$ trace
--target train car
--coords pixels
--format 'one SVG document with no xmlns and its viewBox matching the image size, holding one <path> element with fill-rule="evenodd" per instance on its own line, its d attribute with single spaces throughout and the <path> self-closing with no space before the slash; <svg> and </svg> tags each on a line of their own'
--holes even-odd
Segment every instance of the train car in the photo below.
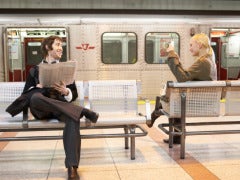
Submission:
<svg viewBox="0 0 240 180">
<path fill-rule="evenodd" d="M 1 44 L 0 53 L 0 82 L 14 82 L 25 81 L 30 68 L 42 61 L 41 46 L 42 39 L 54 34 L 63 38 L 63 54 L 61 61 L 74 60 L 78 63 L 76 81 L 133 79 L 139 81 L 140 87 L 139 100 L 146 98 L 154 101 L 167 81 L 176 81 L 166 62 L 167 56 L 166 49 L 170 43 L 174 44 L 175 51 L 180 55 L 181 62 L 186 69 L 195 61 L 189 52 L 189 40 L 194 34 L 202 32 L 208 34 L 215 53 L 218 80 L 231 80 L 240 78 L 240 16 L 192 15 L 152 15 L 88 14 L 0 14 L 0 40 Z M 103 138 L 102 132 L 111 134 L 127 132 L 126 128 L 117 130 L 112 128 L 98 129 L 100 120 L 93 128 L 81 129 L 81 159 L 78 170 L 81 179 L 103 179 L 116 180 L 149 179 L 153 180 L 166 179 L 184 180 L 199 179 L 221 179 L 234 180 L 239 178 L 240 152 L 239 135 L 235 134 L 240 130 L 238 107 L 239 102 L 238 83 L 233 82 L 233 87 L 223 87 L 229 100 L 218 101 L 213 108 L 206 108 L 205 104 L 212 105 L 208 100 L 212 94 L 219 99 L 221 93 L 215 91 L 207 96 L 203 95 L 196 98 L 205 100 L 196 110 L 201 110 L 203 116 L 211 112 L 210 117 L 188 117 L 188 124 L 187 131 L 194 131 L 185 137 L 186 159 L 180 159 L 180 151 L 183 146 L 176 144 L 171 148 L 165 141 L 169 136 L 160 128 L 170 122 L 167 116 L 158 117 L 151 129 L 145 123 L 139 124 L 146 132 L 146 136 L 140 138 L 138 129 L 136 132 L 137 138 L 128 142 L 128 138 L 117 138 L 118 134 L 113 138 Z M 29 114 L 29 127 L 35 129 L 34 131 L 28 130 L 26 122 L 20 123 L 24 132 L 7 132 L 4 128 L 8 125 L 5 120 L 7 116 L 14 125 L 16 117 L 22 120 L 22 114 L 13 118 L 6 111 L 3 104 L 0 118 L 3 125 L 0 138 L 10 138 L 26 136 L 32 137 L 31 141 L 18 140 L 13 142 L 0 142 L 0 168 L 1 180 L 44 179 L 52 180 L 59 179 L 67 179 L 68 171 L 64 165 L 65 155 L 62 139 L 35 141 L 34 137 L 48 137 L 62 136 L 62 130 L 46 131 L 40 131 L 38 122 L 43 124 L 46 128 L 55 126 L 56 121 L 32 121 L 33 116 Z M 153 112 L 156 104 L 152 101 L 146 111 L 144 101 L 138 101 L 138 109 L 139 115 L 145 115 L 147 111 Z M 15 93 L 8 88 L 8 83 L 2 87 L 4 94 L 2 99 L 11 100 L 7 92 Z M 116 118 L 116 123 L 126 121 L 121 119 L 121 113 L 111 113 L 110 121 Z M 176 7 L 178 2 L 187 8 L 187 3 L 182 1 L 172 1 L 170 6 Z M 220 116 L 213 117 L 216 107 L 220 112 Z M 129 133 L 134 132 L 131 118 L 129 128 Z M 200 1 L 191 2 L 191 4 L 206 4 Z M 84 101 L 87 108 L 91 99 Z M 79 89 L 86 87 L 79 82 Z M 132 153 L 136 156 L 136 160 L 132 160 Z M 56 3 L 66 5 L 67 1 Z M 84 93 L 80 90 L 79 94 L 82 98 Z M 91 139 L 85 139 L 89 132 Z M 95 5 L 98 1 L 88 1 Z M 128 104 L 124 99 L 124 104 L 132 109 Z M 194 126 L 198 122 L 204 126 Z M 92 134 L 101 137 L 94 139 Z M 214 129 L 222 131 L 219 135 Z M 138 92 L 132 89 L 133 95 Z M 222 6 L 230 3 L 225 1 Z M 233 112 L 233 116 L 229 115 L 228 112 Z M 233 96 L 228 95 L 230 90 Z M 131 154 L 126 149 L 130 148 Z M 79 99 L 81 105 L 83 100 Z M 151 1 L 160 4 L 158 1 Z"/>
<path fill-rule="evenodd" d="M 193 60 L 189 52 L 189 39 L 196 33 L 202 32 L 209 35 L 216 57 L 216 62 L 218 69 L 218 80 L 231 79 L 239 79 L 240 75 L 240 18 L 236 16 L 193 16 L 181 15 L 177 16 L 149 15 L 130 15 L 124 18 L 119 15 L 99 15 L 87 17 L 82 17 L 79 15 L 72 15 L 72 17 L 62 18 L 61 21 L 50 21 L 50 16 L 47 21 L 44 15 L 33 15 L 30 22 L 27 21 L 27 16 L 15 21 L 2 23 L 0 31 L 2 46 L 0 53 L 2 66 L 0 68 L 0 81 L 25 81 L 29 68 L 37 64 L 41 61 L 42 57 L 40 48 L 42 39 L 50 35 L 56 35 L 61 36 L 64 40 L 64 54 L 61 61 L 74 60 L 78 62 L 77 75 L 76 80 L 83 80 L 130 79 L 138 79 L 141 83 L 141 93 L 140 98 L 145 98 L 154 99 L 159 94 L 160 90 L 167 81 L 175 81 L 174 77 L 170 71 L 166 62 L 166 47 L 170 42 L 174 43 L 175 50 L 180 54 L 182 65 L 186 68 L 192 64 Z M 74 22 L 69 19 L 75 17 Z M 19 18 L 12 16 L 12 19 Z"/>
</svg>

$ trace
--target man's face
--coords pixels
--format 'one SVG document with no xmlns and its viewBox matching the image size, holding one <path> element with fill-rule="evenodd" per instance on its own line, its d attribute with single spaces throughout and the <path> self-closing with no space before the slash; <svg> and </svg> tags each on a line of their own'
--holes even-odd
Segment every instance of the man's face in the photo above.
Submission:
<svg viewBox="0 0 240 180">
<path fill-rule="evenodd" d="M 200 46 L 201 45 L 194 40 L 192 38 L 190 41 L 190 48 L 189 49 L 193 57 L 194 56 L 198 56 L 199 54 Z"/>
<path fill-rule="evenodd" d="M 61 58 L 63 50 L 62 47 L 62 42 L 60 40 L 56 39 L 55 39 L 53 44 L 52 45 L 52 50 L 49 50 L 48 53 L 49 57 L 53 58 L 51 59 L 59 60 Z"/>
</svg>

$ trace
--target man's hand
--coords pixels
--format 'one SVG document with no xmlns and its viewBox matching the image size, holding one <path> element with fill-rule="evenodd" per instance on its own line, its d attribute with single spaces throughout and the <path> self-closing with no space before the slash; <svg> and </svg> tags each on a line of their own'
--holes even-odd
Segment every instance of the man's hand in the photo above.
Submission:
<svg viewBox="0 0 240 180">
<path fill-rule="evenodd" d="M 62 95 L 67 96 L 69 93 L 68 89 L 66 88 L 66 84 L 62 81 L 59 82 L 61 83 L 55 83 L 52 87 L 56 90 Z"/>
<path fill-rule="evenodd" d="M 41 88 L 43 88 L 42 84 L 37 84 L 36 87 Z"/>
</svg>

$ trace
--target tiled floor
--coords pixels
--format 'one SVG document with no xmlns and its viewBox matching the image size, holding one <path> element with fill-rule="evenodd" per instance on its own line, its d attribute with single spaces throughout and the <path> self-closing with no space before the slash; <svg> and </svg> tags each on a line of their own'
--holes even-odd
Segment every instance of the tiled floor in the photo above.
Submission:
<svg viewBox="0 0 240 180">
<path fill-rule="evenodd" d="M 240 134 L 193 136 L 186 137 L 186 159 L 183 160 L 179 158 L 179 145 L 174 146 L 172 149 L 169 149 L 167 144 L 162 143 L 162 139 L 167 137 L 164 133 L 157 128 L 158 123 L 167 122 L 167 117 L 160 117 L 156 122 L 153 128 L 148 128 L 144 124 L 143 127 L 149 132 L 148 136 L 136 138 L 136 160 L 130 160 L 130 151 L 124 149 L 124 140 L 119 138 L 99 139 L 83 139 L 80 165 L 78 171 L 82 180 L 168 180 L 189 180 L 193 179 L 206 180 L 212 179 L 233 180 L 238 180 L 240 176 Z M 64 153 L 62 140 L 52 140 L 48 141 L 27 141 L 9 142 L 2 149 L 0 153 L 0 180 L 21 180 L 25 179 L 36 180 L 56 180 L 67 179 L 67 171 L 64 165 L 65 154 Z M 62 134 L 61 130 L 56 132 L 41 132 L 50 134 Z M 232 129 L 239 129 L 240 125 L 234 125 Z M 40 132 L 30 132 L 33 134 L 39 134 Z M 20 136 L 23 132 L 16 134 Z M 104 130 L 94 130 L 99 132 Z M 192 129 L 198 129 L 196 126 Z"/>
</svg>

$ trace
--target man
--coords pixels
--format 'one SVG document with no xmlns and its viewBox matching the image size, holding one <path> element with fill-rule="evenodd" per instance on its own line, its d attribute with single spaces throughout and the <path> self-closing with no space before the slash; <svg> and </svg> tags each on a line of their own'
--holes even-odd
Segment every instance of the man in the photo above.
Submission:
<svg viewBox="0 0 240 180">
<path fill-rule="evenodd" d="M 65 163 L 66 168 L 68 168 L 68 179 L 79 179 L 79 174 L 78 176 L 77 170 L 79 163 L 80 158 L 81 138 L 79 130 L 80 126 L 80 119 L 84 116 L 90 120 L 91 122 L 96 123 L 98 118 L 98 114 L 88 109 L 75 105 L 69 102 L 74 101 L 78 96 L 76 87 L 75 82 L 67 85 L 63 82 L 56 83 L 49 88 L 43 87 L 39 82 L 39 73 L 38 66 L 34 66 L 36 67 L 31 68 L 25 84 L 22 97 L 26 97 L 30 101 L 26 103 L 30 108 L 30 110 L 34 117 L 38 119 L 42 119 L 55 118 L 66 123 L 63 132 L 63 139 L 65 154 L 66 154 Z M 42 63 L 58 63 L 62 55 L 63 50 L 62 47 L 62 39 L 57 36 L 51 36 L 44 39 L 42 43 L 42 50 L 44 58 Z M 7 113 L 8 112 L 13 115 L 12 111 L 13 107 L 7 109 Z"/>
</svg>

